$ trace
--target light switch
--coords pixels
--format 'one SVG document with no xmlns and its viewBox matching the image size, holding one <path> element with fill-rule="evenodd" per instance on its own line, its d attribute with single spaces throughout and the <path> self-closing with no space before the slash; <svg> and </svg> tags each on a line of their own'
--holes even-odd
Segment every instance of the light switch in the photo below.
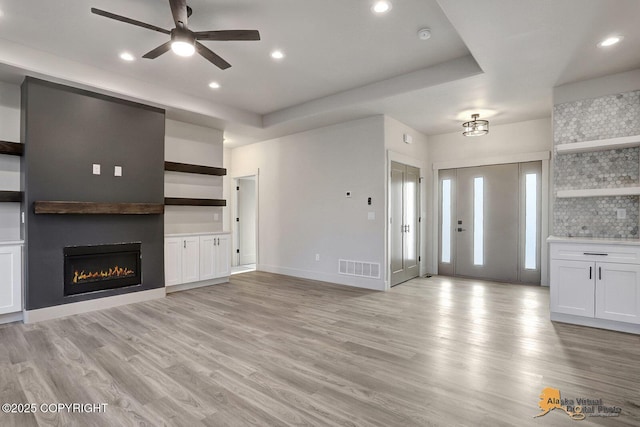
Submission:
<svg viewBox="0 0 640 427">
<path fill-rule="evenodd" d="M 101 173 L 101 165 L 99 164 L 93 164 L 93 174 L 96 175 L 100 175 Z"/>
<path fill-rule="evenodd" d="M 123 176 L 122 175 L 122 167 L 120 166 L 115 166 L 114 169 L 114 176 L 119 177 Z"/>
<path fill-rule="evenodd" d="M 623 209 L 617 209 L 617 219 L 626 219 L 626 209 L 622 208 Z"/>
<path fill-rule="evenodd" d="M 375 212 L 368 212 L 368 220 L 375 220 Z"/>
</svg>

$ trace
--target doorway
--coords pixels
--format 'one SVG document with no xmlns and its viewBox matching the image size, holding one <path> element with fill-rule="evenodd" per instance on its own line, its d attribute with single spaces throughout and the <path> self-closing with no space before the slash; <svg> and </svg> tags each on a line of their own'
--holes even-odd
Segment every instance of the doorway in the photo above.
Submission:
<svg viewBox="0 0 640 427">
<path fill-rule="evenodd" d="M 248 176 L 235 179 L 236 205 L 236 215 L 234 219 L 235 229 L 234 237 L 235 247 L 233 265 L 233 273 L 240 272 L 252 271 L 256 269 L 257 257 L 257 181 L 256 176 Z"/>
<path fill-rule="evenodd" d="M 390 237 L 391 241 L 390 262 L 390 282 L 393 286 L 419 276 L 419 252 L 420 244 L 419 240 L 420 230 L 420 170 L 415 167 L 392 161 L 390 177 Z"/>
<path fill-rule="evenodd" d="M 541 162 L 527 162 L 442 170 L 439 173 L 439 217 L 438 272 L 443 275 L 477 278 L 516 283 L 540 283 L 541 189 Z"/>
</svg>

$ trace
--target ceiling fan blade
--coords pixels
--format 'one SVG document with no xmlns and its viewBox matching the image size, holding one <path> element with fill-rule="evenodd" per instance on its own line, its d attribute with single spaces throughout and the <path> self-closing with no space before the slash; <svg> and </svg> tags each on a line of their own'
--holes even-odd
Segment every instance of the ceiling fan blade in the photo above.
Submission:
<svg viewBox="0 0 640 427">
<path fill-rule="evenodd" d="M 172 41 L 168 41 L 145 54 L 142 58 L 150 59 L 154 59 L 167 52 L 171 49 L 171 45 Z"/>
<path fill-rule="evenodd" d="M 187 24 L 188 14 L 186 0 L 169 0 L 170 5 L 173 17 L 176 27 L 181 28 L 187 28 Z"/>
<path fill-rule="evenodd" d="M 230 64 L 218 55 L 216 54 L 200 43 L 196 41 L 195 45 L 198 53 L 206 59 L 218 67 L 223 70 L 232 66 Z"/>
<path fill-rule="evenodd" d="M 170 34 L 170 31 L 156 26 L 139 21 L 135 20 L 109 12 L 95 8 L 91 8 L 91 12 L 98 15 L 126 23 L 134 25 L 152 30 L 166 34 Z"/>
<path fill-rule="evenodd" d="M 207 31 L 195 32 L 196 39 L 201 40 L 231 41 L 255 41 L 260 40 L 260 36 L 259 31 L 255 30 L 223 30 L 221 31 Z"/>
</svg>

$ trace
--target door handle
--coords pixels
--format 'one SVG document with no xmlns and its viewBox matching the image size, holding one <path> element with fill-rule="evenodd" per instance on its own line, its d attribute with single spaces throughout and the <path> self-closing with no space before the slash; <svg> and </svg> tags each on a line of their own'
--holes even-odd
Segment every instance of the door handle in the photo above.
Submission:
<svg viewBox="0 0 640 427">
<path fill-rule="evenodd" d="M 599 280 L 602 280 L 601 267 L 599 267 Z"/>
<path fill-rule="evenodd" d="M 589 279 L 592 279 L 592 268 L 590 265 L 589 270 Z"/>
<path fill-rule="evenodd" d="M 409 233 L 410 231 L 410 225 L 406 225 L 406 232 Z"/>
<path fill-rule="evenodd" d="M 458 228 L 457 231 L 459 232 L 466 231 L 466 229 L 460 228 Z"/>
<path fill-rule="evenodd" d="M 186 240 L 184 240 L 183 243 L 183 248 L 186 248 Z"/>
</svg>

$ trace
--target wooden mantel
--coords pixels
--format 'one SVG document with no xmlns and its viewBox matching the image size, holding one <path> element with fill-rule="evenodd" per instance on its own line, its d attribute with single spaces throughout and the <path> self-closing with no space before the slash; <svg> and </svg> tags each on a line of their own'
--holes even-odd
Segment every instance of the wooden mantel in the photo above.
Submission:
<svg viewBox="0 0 640 427">
<path fill-rule="evenodd" d="M 164 205 L 161 203 L 110 203 L 90 202 L 68 201 L 35 201 L 33 205 L 35 214 L 97 214 L 120 215 L 156 215 L 164 213 Z"/>
</svg>

